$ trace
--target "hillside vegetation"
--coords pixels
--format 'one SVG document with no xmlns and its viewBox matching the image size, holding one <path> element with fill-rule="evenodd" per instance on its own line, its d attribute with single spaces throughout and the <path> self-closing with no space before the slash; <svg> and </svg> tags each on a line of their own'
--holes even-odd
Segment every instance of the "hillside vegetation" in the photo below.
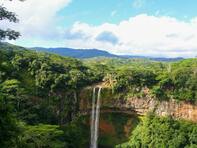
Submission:
<svg viewBox="0 0 197 148">
<path fill-rule="evenodd" d="M 197 146 L 197 126 L 196 124 L 192 124 L 184 121 L 176 121 L 170 118 L 163 117 L 161 118 L 155 116 L 151 114 L 150 114 L 143 118 L 143 120 L 132 133 L 132 134 L 128 142 L 117 146 L 117 148 L 145 148 L 143 147 L 150 148 L 196 148 Z"/>
<path fill-rule="evenodd" d="M 157 62 L 146 59 L 125 59 L 113 58 L 109 59 L 103 58 L 83 60 L 83 61 L 67 57 L 62 57 L 57 55 L 27 50 L 21 47 L 10 45 L 0 45 L 0 56 L 0 142 L 1 147 L 55 147 L 59 148 L 64 147 L 79 147 L 80 143 L 84 143 L 83 134 L 85 133 L 78 123 L 77 125 L 79 105 L 78 95 L 82 88 L 104 81 L 106 85 L 110 86 L 114 93 L 121 94 L 125 97 L 132 96 L 143 96 L 142 89 L 147 88 L 150 90 L 150 94 L 157 99 L 174 99 L 188 101 L 192 103 L 197 103 L 197 59 L 189 59 L 177 62 L 167 63 Z M 195 143 L 195 141 L 190 140 L 189 143 Z M 78 142 L 74 141 L 78 136 Z M 139 136 L 136 131 L 134 135 Z M 175 126 L 173 124 L 168 126 Z M 171 122 L 176 122 L 172 120 Z"/>
<path fill-rule="evenodd" d="M 103 77 L 105 82 L 114 89 L 115 93 L 122 93 L 125 97 L 125 95 L 134 96 L 138 96 L 143 97 L 143 89 L 147 87 L 150 91 L 150 95 L 160 100 L 166 100 L 171 99 L 182 100 L 191 102 L 195 103 L 197 100 L 197 58 L 192 59 L 188 59 L 176 62 L 159 62 L 153 61 L 146 59 L 127 59 L 111 58 L 113 59 L 105 58 L 95 58 L 93 59 L 84 60 L 84 63 L 99 73 L 101 73 L 98 75 Z"/>
</svg>

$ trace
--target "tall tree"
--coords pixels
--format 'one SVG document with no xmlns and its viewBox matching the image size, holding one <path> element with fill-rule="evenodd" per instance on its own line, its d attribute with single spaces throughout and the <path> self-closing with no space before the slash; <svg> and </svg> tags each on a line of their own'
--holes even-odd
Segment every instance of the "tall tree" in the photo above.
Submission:
<svg viewBox="0 0 197 148">
<path fill-rule="evenodd" d="M 0 21 L 5 20 L 9 21 L 10 22 L 17 23 L 19 21 L 15 13 L 13 12 L 8 11 L 4 6 L 0 5 Z M 9 28 L 5 30 L 4 30 L 0 28 L 0 41 L 7 39 L 12 40 L 13 40 L 17 39 L 20 35 L 20 33 L 16 31 Z M 19 0 L 22 1 L 24 0 Z M 13 0 L 9 0 L 11 1 Z"/>
<path fill-rule="evenodd" d="M 4 92 L 3 87 L 7 90 L 10 89 L 10 90 L 14 88 L 12 87 L 6 86 L 2 84 L 0 86 L 0 143 L 1 147 L 14 147 L 16 144 L 18 140 L 18 137 L 20 133 L 20 127 L 18 126 L 17 119 L 15 115 L 14 107 L 12 103 L 11 104 L 12 97 L 13 97 L 11 93 L 8 93 Z"/>
<path fill-rule="evenodd" d="M 15 85 L 7 85 L 6 87 L 5 83 L 1 83 L 0 85 L 0 144 L 1 146 L 0 147 L 15 147 L 18 140 L 18 136 L 20 133 L 20 129 L 18 125 L 16 116 L 15 115 L 14 107 L 11 100 L 11 96 L 14 95 L 12 92 L 8 92 L 8 89 L 13 91 L 17 90 L 13 87 Z M 13 12 L 8 11 L 4 6 L 0 5 L 0 21 L 5 20 L 16 23 L 19 21 L 17 18 L 16 14 Z M 9 29 L 4 30 L 0 28 L 0 41 L 1 41 L 6 39 L 13 40 L 17 39 L 20 35 L 20 33 L 8 28 Z M 0 72 L 0 79 L 5 73 Z M 18 100 L 18 107 L 20 105 Z M 11 82 L 17 82 L 15 80 Z M 7 90 L 7 95 L 5 91 L 5 90 Z"/>
</svg>

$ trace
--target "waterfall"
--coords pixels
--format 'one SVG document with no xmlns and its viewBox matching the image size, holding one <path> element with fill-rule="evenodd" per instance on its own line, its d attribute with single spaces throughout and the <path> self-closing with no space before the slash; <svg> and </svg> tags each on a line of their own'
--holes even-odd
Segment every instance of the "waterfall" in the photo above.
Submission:
<svg viewBox="0 0 197 148">
<path fill-rule="evenodd" d="M 96 112 L 95 127 L 95 134 L 94 132 L 95 137 L 94 135 L 95 139 L 94 142 L 95 148 L 97 148 L 98 133 L 99 125 L 100 110 L 100 100 L 101 92 L 101 88 L 99 88 L 98 93 L 97 101 L 96 108 Z"/>
<path fill-rule="evenodd" d="M 91 121 L 91 141 L 90 148 L 97 148 L 98 132 L 99 126 L 100 110 L 100 102 L 101 92 L 101 88 L 99 88 L 97 97 L 97 101 L 96 98 L 96 90 L 94 87 L 93 91 L 92 102 L 92 106 Z M 96 108 L 95 106 L 96 103 Z"/>
<path fill-rule="evenodd" d="M 93 91 L 92 102 L 92 107 L 91 122 L 91 143 L 90 148 L 95 148 L 93 147 L 94 143 L 94 138 L 95 126 L 95 122 L 94 124 L 95 120 L 95 93 L 96 89 L 94 87 Z"/>
</svg>

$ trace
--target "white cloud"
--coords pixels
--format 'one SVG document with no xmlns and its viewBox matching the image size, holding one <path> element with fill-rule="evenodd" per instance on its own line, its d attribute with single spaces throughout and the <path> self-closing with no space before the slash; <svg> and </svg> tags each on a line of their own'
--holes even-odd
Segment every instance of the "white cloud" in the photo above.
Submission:
<svg viewBox="0 0 197 148">
<path fill-rule="evenodd" d="M 58 30 L 56 27 L 57 15 L 56 17 L 57 12 L 66 6 L 72 1 L 70 0 L 27 0 L 23 2 L 17 1 L 13 1 L 11 2 L 7 0 L 0 0 L 0 4 L 3 4 L 9 10 L 14 12 L 17 14 L 20 21 L 19 24 L 12 24 L 12 26 L 21 32 L 24 38 L 36 36 L 37 37 L 43 37 L 41 36 L 49 37 L 54 35 L 54 32 L 56 35 Z"/>
<path fill-rule="evenodd" d="M 149 16 L 145 14 L 141 14 L 131 18 L 128 20 L 123 21 L 118 24 L 112 24 L 106 23 L 99 26 L 92 26 L 85 23 L 80 23 L 78 22 L 74 24 L 71 30 L 74 32 L 79 32 L 85 36 L 88 36 L 88 38 L 82 39 L 77 38 L 76 40 L 72 38 L 71 40 L 68 39 L 64 42 L 68 45 L 72 47 L 83 48 L 99 48 L 107 50 L 114 53 L 121 54 L 133 54 L 137 55 L 160 56 L 175 57 L 177 56 L 192 57 L 197 55 L 197 19 L 195 18 L 188 22 L 181 21 L 171 17 L 163 17 Z M 105 42 L 110 39 L 108 38 L 104 39 L 104 36 L 102 37 L 103 43 L 100 39 L 98 42 L 97 37 L 104 32 L 107 32 L 114 35 L 117 38 L 118 42 L 117 44 L 113 44 L 109 42 Z"/>
<path fill-rule="evenodd" d="M 118 24 L 105 23 L 97 26 L 90 25 L 86 23 L 78 22 L 74 23 L 71 28 L 63 28 L 58 26 L 57 19 L 58 21 L 57 12 L 68 5 L 71 0 L 27 0 L 23 2 L 14 1 L 10 2 L 5 2 L 8 0 L 0 0 L 0 3 L 4 2 L 6 7 L 18 14 L 20 21 L 18 25 L 14 24 L 14 27 L 22 33 L 22 38 L 15 42 L 23 45 L 32 46 L 32 45 L 39 46 L 63 46 L 77 48 L 94 48 L 103 49 L 113 53 L 120 54 L 146 55 L 151 56 L 158 56 L 177 57 L 175 56 L 193 57 L 197 55 L 197 17 L 192 19 L 189 21 L 182 21 L 172 17 L 162 16 L 150 16 L 146 14 L 138 15 L 127 20 L 122 21 Z M 0 25 L 2 27 L 9 27 L 6 23 Z"/>
</svg>

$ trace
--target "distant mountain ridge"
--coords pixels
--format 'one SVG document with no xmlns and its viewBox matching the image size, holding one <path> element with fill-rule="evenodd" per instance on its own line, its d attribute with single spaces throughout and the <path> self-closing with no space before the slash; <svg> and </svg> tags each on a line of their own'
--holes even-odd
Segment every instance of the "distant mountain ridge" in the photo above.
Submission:
<svg viewBox="0 0 197 148">
<path fill-rule="evenodd" d="M 0 42 L 0 48 L 9 49 L 15 48 L 25 50 L 29 49 L 30 50 L 34 50 L 40 52 L 46 52 L 56 54 L 63 56 L 65 56 L 82 59 L 89 58 L 103 57 L 110 58 L 119 58 L 128 59 L 133 58 L 144 59 L 148 59 L 156 61 L 164 61 L 168 62 L 173 61 L 178 61 L 183 59 L 185 58 L 180 57 L 174 58 L 156 57 L 139 56 L 135 55 L 118 55 L 112 54 L 106 51 L 97 49 L 80 49 L 66 48 L 62 47 L 56 48 L 46 48 L 40 47 L 26 48 L 19 46 L 4 42 Z"/>
<path fill-rule="evenodd" d="M 175 61 L 183 60 L 185 58 L 181 57 L 170 58 L 164 57 L 155 57 L 141 56 L 136 56 L 124 55 L 120 57 L 127 58 L 137 58 L 148 59 L 156 61 L 161 61 L 165 62 L 166 60 L 166 62 Z"/>
<path fill-rule="evenodd" d="M 65 48 L 62 47 L 58 48 L 50 48 L 36 47 L 34 47 L 30 49 L 33 49 L 37 51 L 48 52 L 57 54 L 63 56 L 67 56 L 76 58 L 80 58 L 81 59 L 86 58 L 101 57 L 101 56 L 104 57 L 119 57 L 119 56 L 112 54 L 106 51 L 95 49 L 81 49 Z"/>
<path fill-rule="evenodd" d="M 179 57 L 174 58 L 156 57 L 148 57 L 144 56 L 126 55 L 117 55 L 109 53 L 109 52 L 97 49 L 82 49 L 64 48 L 63 47 L 57 48 L 50 48 L 36 47 L 32 47 L 34 48 L 30 48 L 37 51 L 48 52 L 57 54 L 63 56 L 67 56 L 77 58 L 83 59 L 86 58 L 102 57 L 117 58 L 127 58 L 125 59 L 134 58 L 140 58 L 144 59 L 144 58 L 156 61 L 178 61 L 183 59 L 185 58 Z"/>
</svg>

